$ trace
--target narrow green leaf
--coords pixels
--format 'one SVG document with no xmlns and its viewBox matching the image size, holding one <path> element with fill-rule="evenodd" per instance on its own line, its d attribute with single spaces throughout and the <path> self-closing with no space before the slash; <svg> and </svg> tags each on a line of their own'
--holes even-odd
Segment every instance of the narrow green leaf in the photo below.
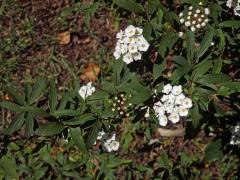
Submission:
<svg viewBox="0 0 240 180">
<path fill-rule="evenodd" d="M 211 31 L 209 31 L 203 38 L 201 42 L 200 48 L 196 57 L 197 57 L 197 59 L 201 58 L 208 49 L 211 44 L 211 43 L 213 39 L 213 32 Z"/>
<path fill-rule="evenodd" d="M 189 63 L 189 64 L 193 64 L 193 60 L 195 55 L 195 38 L 193 32 L 189 30 L 187 30 L 186 34 L 186 38 L 187 48 L 186 46 L 187 52 L 187 59 Z"/>
<path fill-rule="evenodd" d="M 221 149 L 222 148 L 221 139 L 219 139 L 217 140 L 212 142 L 206 147 L 205 152 L 205 157 L 204 157 L 206 160 L 211 162 L 222 158 L 223 157 L 223 153 Z"/>
<path fill-rule="evenodd" d="M 79 129 L 81 128 L 76 127 L 78 128 L 71 128 L 70 131 L 71 136 L 74 143 L 83 153 L 88 154 L 88 153 L 85 142 L 84 141 L 81 130 Z"/>
<path fill-rule="evenodd" d="M 228 75 L 224 74 L 205 74 L 207 75 L 203 75 L 203 77 L 198 80 L 198 83 L 205 85 L 212 84 L 218 84 L 229 81 L 231 80 Z"/>
<path fill-rule="evenodd" d="M 23 112 L 24 110 L 22 107 L 12 102 L 8 101 L 2 101 L 4 102 L 0 102 L 0 106 L 2 106 L 2 107 L 10 110 L 16 112 Z"/>
<path fill-rule="evenodd" d="M 43 117 L 49 117 L 50 116 L 48 112 L 47 112 L 41 108 L 28 106 L 27 107 L 23 107 L 24 111 L 27 112 L 37 115 Z"/>
<path fill-rule="evenodd" d="M 229 27 L 236 28 L 240 27 L 240 20 L 226 20 L 228 21 L 224 21 L 219 24 L 219 26 L 225 27 Z"/>
<path fill-rule="evenodd" d="M 199 123 L 199 121 L 201 117 L 199 113 L 199 108 L 197 103 L 195 101 L 193 107 L 190 111 L 191 116 L 192 120 L 192 123 L 194 128 L 198 127 Z"/>
<path fill-rule="evenodd" d="M 223 62 L 222 58 L 218 58 L 213 61 L 214 63 L 212 71 L 213 74 L 217 74 L 220 73 L 222 68 Z"/>
<path fill-rule="evenodd" d="M 28 99 L 27 103 L 29 104 L 27 105 L 30 105 L 35 102 L 39 100 L 38 99 L 42 96 L 44 91 L 47 87 L 47 85 L 46 78 L 42 77 L 38 77 L 40 78 L 37 78 L 35 85 L 34 84 L 32 92 Z"/>
<path fill-rule="evenodd" d="M 88 113 L 89 114 L 85 114 L 80 116 L 73 119 L 67 120 L 63 120 L 63 123 L 66 125 L 79 125 L 83 124 L 87 122 L 95 119 L 92 114 Z"/>
<path fill-rule="evenodd" d="M 143 35 L 145 39 L 149 41 L 151 37 L 152 30 L 152 26 L 150 22 L 149 22 L 144 26 L 143 31 Z"/>
<path fill-rule="evenodd" d="M 87 136 L 86 143 L 87 147 L 91 147 L 94 143 L 95 142 L 101 127 L 101 123 L 98 121 L 95 122 L 95 123 L 91 128 Z"/>
<path fill-rule="evenodd" d="M 166 61 L 164 61 L 160 64 L 154 64 L 153 67 L 153 76 L 155 80 L 159 78 L 162 74 L 162 73 L 164 70 L 166 65 Z"/>
<path fill-rule="evenodd" d="M 17 90 L 16 92 L 15 89 L 13 87 L 5 86 L 3 88 L 12 98 L 13 96 L 14 101 L 18 104 L 21 105 L 25 105 L 26 103 L 24 97 L 24 96 L 18 94 Z"/>
<path fill-rule="evenodd" d="M 26 135 L 28 138 L 32 136 L 34 131 L 34 128 L 33 130 L 34 126 L 34 121 L 33 117 L 31 113 L 27 113 L 25 123 Z"/>
<path fill-rule="evenodd" d="M 64 109 L 66 110 L 58 110 L 51 113 L 51 115 L 56 117 L 67 116 L 77 116 L 83 114 L 79 111 L 81 110 Z"/>
<path fill-rule="evenodd" d="M 129 11 L 134 12 L 140 13 L 144 13 L 144 9 L 141 4 L 137 3 L 133 0 L 115 0 L 116 5 L 117 5 L 122 8 Z"/>
<path fill-rule="evenodd" d="M 65 127 L 64 126 L 62 123 L 56 122 L 49 122 L 51 123 L 47 123 L 41 126 L 35 131 L 37 135 L 42 136 L 50 136 L 58 134 L 63 131 Z"/>
<path fill-rule="evenodd" d="M 195 67 L 194 72 L 193 70 L 193 75 L 194 75 L 193 79 L 197 79 L 201 77 L 203 76 L 201 75 L 203 75 L 208 72 L 208 71 L 212 66 L 212 61 L 208 60 L 206 60 L 200 63 L 196 66 Z"/>
<path fill-rule="evenodd" d="M 51 111 L 54 111 L 56 109 L 57 101 L 57 91 L 55 83 L 55 80 L 51 80 L 50 85 L 49 101 L 49 106 Z"/>
<path fill-rule="evenodd" d="M 22 125 L 23 126 L 25 118 L 25 113 L 22 113 L 18 115 L 15 119 L 10 125 L 4 132 L 5 134 L 10 135 L 11 135 L 16 131 L 20 129 L 21 129 Z"/>
</svg>

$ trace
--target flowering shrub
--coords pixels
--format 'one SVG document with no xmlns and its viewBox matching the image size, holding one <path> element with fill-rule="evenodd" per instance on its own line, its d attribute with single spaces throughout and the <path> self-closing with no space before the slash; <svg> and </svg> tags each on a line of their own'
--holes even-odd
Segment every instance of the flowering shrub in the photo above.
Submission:
<svg viewBox="0 0 240 180">
<path fill-rule="evenodd" d="M 0 47 L 4 52 L 0 59 L 25 58 L 37 51 L 47 43 L 47 49 L 43 54 L 49 53 L 47 60 L 41 65 L 40 72 L 31 75 L 19 74 L 25 78 L 16 84 L 20 84 L 18 89 L 13 83 L 5 83 L 1 90 L 4 94 L 1 103 L 3 124 L 0 128 L 0 179 L 155 179 L 210 179 L 214 176 L 218 179 L 233 179 L 238 177 L 239 161 L 237 157 L 239 149 L 239 94 L 240 90 L 239 73 L 239 34 L 240 20 L 232 15 L 231 9 L 226 10 L 226 6 L 234 9 L 234 14 L 238 15 L 239 1 L 185 1 L 171 3 L 167 1 L 149 0 L 145 1 L 125 0 L 116 0 L 112 2 L 94 1 L 89 4 L 78 2 L 57 10 L 53 7 L 54 11 L 62 10 L 56 22 L 50 24 L 49 28 L 58 23 L 61 30 L 67 28 L 72 32 L 61 33 L 62 39 L 56 44 L 56 39 L 35 44 L 35 27 L 45 21 L 38 21 L 38 18 L 28 19 L 23 23 L 24 31 L 19 32 L 19 28 L 7 33 L 7 28 L 0 32 L 1 40 Z M 31 41 L 32 45 L 20 45 L 21 34 L 31 31 L 26 42 Z M 6 5 L 7 2 L 0 4 L 0 17 L 12 4 Z M 8 50 L 17 46 L 20 50 L 11 54 Z M 24 59 L 21 68 L 29 67 L 29 62 Z M 91 63 L 84 71 L 81 67 L 83 63 Z M 6 13 L 3 19 L 8 19 L 10 13 Z M 5 22 L 0 28 L 4 28 L 9 23 Z M 123 30 L 118 31 L 119 27 L 127 27 Z M 37 22 L 41 22 L 32 27 L 30 25 Z M 14 35 L 13 41 L 8 35 Z M 107 18 L 101 18 L 108 13 Z M 40 30 L 45 32 L 45 27 Z M 81 53 L 86 55 L 81 58 Z M 22 5 L 20 9 L 28 5 Z M 71 61 L 75 57 L 77 61 Z M 95 49 L 97 53 L 92 53 Z"/>
</svg>

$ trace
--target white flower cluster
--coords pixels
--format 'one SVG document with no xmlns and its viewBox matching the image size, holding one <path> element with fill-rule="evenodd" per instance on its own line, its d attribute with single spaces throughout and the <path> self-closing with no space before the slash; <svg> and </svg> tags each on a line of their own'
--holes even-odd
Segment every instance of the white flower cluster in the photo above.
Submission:
<svg viewBox="0 0 240 180">
<path fill-rule="evenodd" d="M 240 145 L 240 122 L 238 123 L 237 124 L 237 125 L 232 128 L 231 131 L 232 134 L 230 142 L 231 145 Z"/>
<path fill-rule="evenodd" d="M 96 87 L 92 86 L 92 82 L 89 82 L 88 84 L 81 87 L 79 91 L 79 94 L 82 98 L 84 100 L 89 96 L 90 96 L 95 92 L 95 88 Z"/>
<path fill-rule="evenodd" d="M 118 39 L 117 42 L 114 53 L 113 56 L 114 54 L 115 59 L 119 59 L 121 56 L 122 54 L 123 60 L 126 64 L 128 64 L 134 61 L 135 60 L 141 60 L 142 56 L 142 52 L 144 52 L 148 50 L 149 46 L 149 44 L 142 34 L 143 30 L 140 28 L 136 27 L 132 25 L 129 25 L 123 32 L 122 30 L 117 34 L 116 38 Z"/>
<path fill-rule="evenodd" d="M 102 140 L 103 142 L 103 146 L 105 151 L 106 150 L 108 152 L 117 151 L 119 148 L 120 144 L 116 139 L 116 134 L 114 133 L 109 137 L 104 131 L 100 131 L 102 132 L 99 132 L 97 139 L 98 140 Z"/>
<path fill-rule="evenodd" d="M 180 118 L 188 116 L 189 109 L 193 106 L 192 101 L 191 99 L 185 96 L 182 92 L 182 85 L 174 86 L 173 86 L 169 84 L 166 85 L 165 85 L 162 91 L 163 95 L 160 101 L 156 102 L 153 107 L 155 114 L 157 117 L 161 126 L 166 126 L 168 122 L 168 120 L 172 122 L 174 124 L 180 121 Z"/>
<path fill-rule="evenodd" d="M 234 8 L 234 13 L 236 16 L 240 16 L 240 0 L 228 0 L 226 4 L 226 6 L 230 8 Z"/>
<path fill-rule="evenodd" d="M 208 16 L 210 13 L 210 12 L 209 8 L 205 8 L 202 6 L 202 2 L 200 2 L 198 7 L 189 6 L 187 13 L 186 11 L 181 12 L 179 15 L 180 19 L 180 23 L 183 24 L 184 24 L 185 27 L 190 28 L 191 31 L 193 32 L 197 31 L 197 30 L 205 27 L 208 22 L 209 21 Z M 180 38 L 183 34 L 181 31 L 179 34 Z"/>
</svg>

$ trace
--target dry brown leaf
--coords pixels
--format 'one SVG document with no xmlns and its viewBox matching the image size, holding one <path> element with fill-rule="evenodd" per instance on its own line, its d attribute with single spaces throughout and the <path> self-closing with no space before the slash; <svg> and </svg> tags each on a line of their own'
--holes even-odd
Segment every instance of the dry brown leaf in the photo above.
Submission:
<svg viewBox="0 0 240 180">
<path fill-rule="evenodd" d="M 58 34 L 58 43 L 61 45 L 65 45 L 69 43 L 70 41 L 70 32 L 68 31 L 61 33 Z"/>
<path fill-rule="evenodd" d="M 81 80 L 86 81 L 96 81 L 97 78 L 100 72 L 100 70 L 99 66 L 93 63 L 88 63 L 90 64 L 87 64 L 83 72 L 83 73 L 80 77 Z"/>
</svg>

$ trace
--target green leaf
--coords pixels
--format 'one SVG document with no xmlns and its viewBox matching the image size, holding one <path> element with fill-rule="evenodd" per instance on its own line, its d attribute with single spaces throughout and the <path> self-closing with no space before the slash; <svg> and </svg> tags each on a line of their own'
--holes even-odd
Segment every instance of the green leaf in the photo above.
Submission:
<svg viewBox="0 0 240 180">
<path fill-rule="evenodd" d="M 219 26 L 225 27 L 229 27 L 236 28 L 240 27 L 240 20 L 226 20 L 228 21 L 224 21 L 219 24 Z"/>
<path fill-rule="evenodd" d="M 57 91 L 55 83 L 55 80 L 51 80 L 50 85 L 49 101 L 49 106 L 51 111 L 52 111 L 56 110 L 57 102 Z"/>
<path fill-rule="evenodd" d="M 42 96 L 44 91 L 47 87 L 47 85 L 46 78 L 42 77 L 38 77 L 40 78 L 37 78 L 35 85 L 34 84 L 32 92 L 28 99 L 27 103 L 29 104 L 27 105 L 30 105 L 35 102 L 39 100 L 38 99 Z"/>
<path fill-rule="evenodd" d="M 211 43 L 213 39 L 213 33 L 214 32 L 210 31 L 203 37 L 200 47 L 200 48 L 197 55 L 197 59 L 201 58 L 207 50 L 211 44 Z"/>
<path fill-rule="evenodd" d="M 25 105 L 26 103 L 24 97 L 24 96 L 18 94 L 13 87 L 5 86 L 2 88 L 12 97 L 13 97 L 14 100 L 17 104 L 21 105 Z"/>
<path fill-rule="evenodd" d="M 207 75 L 203 75 L 202 78 L 198 79 L 198 83 L 205 85 L 212 84 L 218 84 L 229 81 L 231 80 L 228 75 L 224 74 L 205 74 Z"/>
<path fill-rule="evenodd" d="M 43 117 L 49 117 L 50 116 L 48 112 L 47 112 L 41 108 L 28 106 L 27 107 L 23 107 L 24 111 L 37 115 Z"/>
<path fill-rule="evenodd" d="M 212 71 L 213 74 L 217 74 L 221 72 L 223 62 L 222 58 L 218 58 L 213 61 L 214 63 Z"/>
<path fill-rule="evenodd" d="M 84 114 L 80 116 L 73 119 L 67 120 L 63 120 L 63 123 L 66 125 L 81 125 L 87 122 L 95 119 L 95 118 L 92 114 L 88 113 L 89 114 Z"/>
<path fill-rule="evenodd" d="M 122 8 L 129 11 L 134 12 L 140 13 L 144 13 L 144 9 L 141 4 L 137 3 L 133 0 L 115 0 L 116 5 L 117 5 Z"/>
<path fill-rule="evenodd" d="M 201 77 L 203 76 L 201 75 L 203 75 L 208 72 L 208 71 L 212 66 L 212 61 L 206 60 L 200 63 L 196 66 L 195 65 L 195 70 L 193 71 L 193 75 L 194 75 L 193 79 L 197 79 Z"/>
<path fill-rule="evenodd" d="M 165 55 L 168 50 L 170 50 L 177 41 L 178 40 L 178 36 L 174 32 L 170 31 L 169 33 L 168 31 L 164 37 L 162 37 L 162 39 L 159 45 L 158 51 L 162 58 L 165 58 Z"/>
<path fill-rule="evenodd" d="M 14 133 L 14 132 L 18 130 L 23 126 L 25 118 L 23 117 L 25 117 L 25 113 L 22 113 L 18 115 L 15 119 L 10 125 L 4 132 L 5 134 L 10 135 Z"/>
<path fill-rule="evenodd" d="M 151 37 L 152 30 L 152 26 L 150 22 L 149 22 L 144 26 L 143 30 L 143 34 L 144 38 L 147 38 L 145 39 L 149 41 Z"/>
<path fill-rule="evenodd" d="M 170 160 L 169 159 L 168 155 L 166 151 L 163 151 L 160 156 L 160 158 L 158 162 L 160 166 L 160 167 L 165 168 L 171 168 L 172 166 L 172 164 Z"/>
<path fill-rule="evenodd" d="M 78 128 L 71 128 L 70 130 L 70 134 L 74 143 L 83 153 L 88 154 L 88 153 L 85 142 L 84 141 L 81 130 L 79 129 L 81 128 L 76 127 Z"/>
<path fill-rule="evenodd" d="M 162 73 L 165 69 L 166 63 L 166 61 L 164 61 L 160 64 L 154 64 L 153 67 L 153 76 L 155 80 L 159 78 L 162 74 Z"/>
<path fill-rule="evenodd" d="M 221 139 L 219 139 L 217 140 L 212 142 L 206 147 L 205 152 L 205 158 L 204 156 L 205 160 L 206 160 L 211 162 L 222 158 L 223 157 L 223 153 L 221 149 L 222 148 Z"/>
<path fill-rule="evenodd" d="M 108 164 L 107 162 L 107 167 L 110 168 L 117 168 L 121 166 L 121 165 L 128 164 L 129 164 L 133 161 L 131 160 L 126 159 L 122 159 L 115 157 L 111 157 L 109 160 Z"/>
<path fill-rule="evenodd" d="M 186 46 L 187 52 L 187 59 L 190 65 L 191 64 L 193 63 L 193 61 L 195 53 L 195 40 L 193 32 L 189 30 L 187 30 L 186 34 L 186 38 L 187 48 Z"/>
<path fill-rule="evenodd" d="M 95 122 L 95 123 L 91 128 L 87 136 L 86 143 L 87 147 L 91 147 L 94 143 L 95 142 L 101 127 L 101 123 L 98 121 Z"/>
<path fill-rule="evenodd" d="M 32 136 L 34 131 L 34 128 L 33 130 L 34 126 L 34 121 L 33 117 L 31 113 L 27 113 L 25 123 L 26 135 L 28 138 Z"/>
<path fill-rule="evenodd" d="M 1 105 L 2 107 L 10 110 L 16 112 L 23 112 L 24 110 L 22 107 L 16 104 L 9 101 L 4 101 L 0 103 L 0 107 Z"/>
<path fill-rule="evenodd" d="M 14 179 L 18 180 L 19 178 L 17 171 L 17 167 L 16 162 L 13 156 L 8 153 L 7 155 L 3 156 L 0 160 L 0 165 L 6 174 L 6 176 L 12 178 L 10 179 Z M 6 179 L 8 179 L 7 177 Z"/>
<path fill-rule="evenodd" d="M 190 109 L 191 119 L 192 117 L 192 123 L 194 128 L 198 127 L 199 123 L 199 121 L 201 117 L 199 113 L 199 108 L 197 103 L 195 102 L 193 103 L 193 107 L 194 108 Z"/>
<path fill-rule="evenodd" d="M 54 122 L 49 122 L 51 123 L 47 123 L 41 126 L 36 130 L 36 134 L 42 136 L 50 136 L 58 134 L 63 131 L 65 127 L 64 126 L 62 123 Z"/>
<path fill-rule="evenodd" d="M 55 117 L 68 116 L 77 116 L 83 114 L 79 111 L 81 110 L 64 109 L 66 110 L 58 110 L 51 113 L 51 115 Z"/>
</svg>

